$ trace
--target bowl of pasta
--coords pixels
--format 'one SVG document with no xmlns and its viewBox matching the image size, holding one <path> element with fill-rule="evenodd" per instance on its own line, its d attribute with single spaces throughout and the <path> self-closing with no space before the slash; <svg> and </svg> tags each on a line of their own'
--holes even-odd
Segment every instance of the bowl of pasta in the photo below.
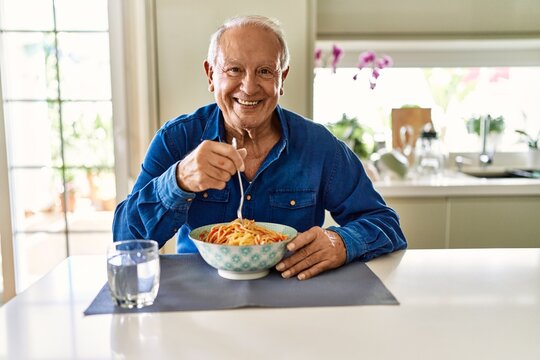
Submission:
<svg viewBox="0 0 540 360">
<path fill-rule="evenodd" d="M 225 278 L 235 280 L 248 280 L 261 278 L 269 274 L 269 269 L 278 263 L 285 255 L 287 243 L 296 237 L 297 232 L 294 228 L 280 224 L 237 219 L 232 222 L 202 226 L 191 231 L 189 235 L 195 244 L 204 260 L 211 266 L 217 269 L 219 275 Z"/>
</svg>

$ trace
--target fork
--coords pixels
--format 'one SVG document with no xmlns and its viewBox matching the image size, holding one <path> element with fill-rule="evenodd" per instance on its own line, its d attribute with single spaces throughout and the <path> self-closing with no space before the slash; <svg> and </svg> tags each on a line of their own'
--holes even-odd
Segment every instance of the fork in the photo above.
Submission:
<svg viewBox="0 0 540 360">
<path fill-rule="evenodd" d="M 237 171 L 238 178 L 239 182 L 241 195 L 240 202 L 237 212 L 237 217 L 241 220 L 243 220 L 242 213 L 243 204 L 244 200 L 244 193 L 242 181 L 240 171 Z M 236 138 L 233 137 L 232 141 L 232 145 L 236 150 L 237 148 L 237 142 Z"/>
</svg>

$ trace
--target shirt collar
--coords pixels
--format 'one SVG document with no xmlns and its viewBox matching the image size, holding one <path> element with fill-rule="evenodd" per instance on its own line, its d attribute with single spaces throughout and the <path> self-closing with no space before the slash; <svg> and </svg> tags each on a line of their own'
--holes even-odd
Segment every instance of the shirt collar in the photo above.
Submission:
<svg viewBox="0 0 540 360">
<path fill-rule="evenodd" d="M 278 105 L 277 105 L 275 110 L 278 116 L 279 121 L 280 123 L 282 134 L 282 140 L 284 143 L 284 149 L 288 154 L 289 146 L 289 125 L 287 121 L 287 118 L 282 108 Z"/>
<path fill-rule="evenodd" d="M 201 137 L 201 141 L 208 140 L 214 140 L 218 139 L 218 141 L 223 142 L 225 141 L 224 126 L 224 120 L 222 112 L 217 105 L 218 104 L 213 104 L 215 107 L 214 111 L 209 114 L 210 118 L 206 125 Z M 288 154 L 289 134 L 289 129 L 286 116 L 282 108 L 277 104 L 275 111 L 278 117 L 281 129 L 282 135 L 282 140 L 284 143 L 284 149 Z"/>
<path fill-rule="evenodd" d="M 206 123 L 206 125 L 201 137 L 201 142 L 205 140 L 214 140 L 218 139 L 220 142 L 224 140 L 224 136 L 223 117 L 222 113 L 217 104 L 213 104 L 214 109 L 209 115 L 209 119 Z"/>
</svg>

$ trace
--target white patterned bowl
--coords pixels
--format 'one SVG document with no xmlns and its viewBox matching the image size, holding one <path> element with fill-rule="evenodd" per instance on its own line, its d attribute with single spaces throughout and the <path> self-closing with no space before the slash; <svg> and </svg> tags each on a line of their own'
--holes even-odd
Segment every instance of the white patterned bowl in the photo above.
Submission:
<svg viewBox="0 0 540 360">
<path fill-rule="evenodd" d="M 269 273 L 269 269 L 278 263 L 283 257 L 286 251 L 286 244 L 296 237 L 297 232 L 294 228 L 284 225 L 272 223 L 258 222 L 256 224 L 271 230 L 279 232 L 289 236 L 286 240 L 270 244 L 242 246 L 214 244 L 199 240 L 202 232 L 210 230 L 213 226 L 227 224 L 225 223 L 208 225 L 194 229 L 190 232 L 189 236 L 195 244 L 204 260 L 211 266 L 217 269 L 219 275 L 225 278 L 235 280 L 247 280 L 261 278 L 265 276 Z"/>
</svg>

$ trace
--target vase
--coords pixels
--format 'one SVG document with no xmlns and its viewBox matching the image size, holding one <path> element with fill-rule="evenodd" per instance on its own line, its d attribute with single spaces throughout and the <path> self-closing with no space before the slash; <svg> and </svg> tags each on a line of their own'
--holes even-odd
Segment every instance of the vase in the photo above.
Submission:
<svg viewBox="0 0 540 360">
<path fill-rule="evenodd" d="M 532 149 L 530 148 L 527 154 L 527 167 L 530 169 L 540 170 L 540 149 Z"/>
</svg>

